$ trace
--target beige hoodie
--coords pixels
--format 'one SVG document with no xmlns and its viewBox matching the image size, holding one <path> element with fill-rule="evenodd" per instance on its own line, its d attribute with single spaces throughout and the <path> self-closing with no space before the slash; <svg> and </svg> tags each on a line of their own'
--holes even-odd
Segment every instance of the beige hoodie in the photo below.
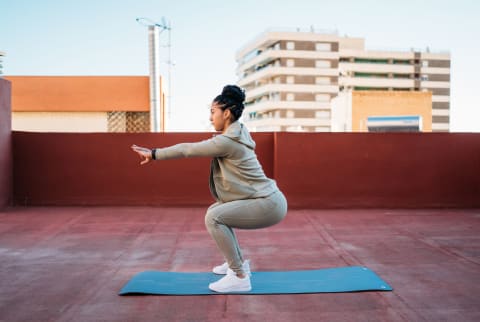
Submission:
<svg viewBox="0 0 480 322">
<path fill-rule="evenodd" d="M 169 147 L 156 149 L 155 158 L 159 160 L 194 157 L 213 157 L 211 164 L 210 179 L 210 190 L 216 201 L 225 202 L 236 200 L 266 197 L 279 190 L 274 180 L 267 178 L 254 152 L 255 144 L 248 131 L 244 125 L 238 121 L 231 124 L 227 129 L 225 133 L 217 135 L 210 139 L 195 143 L 182 143 Z"/>
</svg>

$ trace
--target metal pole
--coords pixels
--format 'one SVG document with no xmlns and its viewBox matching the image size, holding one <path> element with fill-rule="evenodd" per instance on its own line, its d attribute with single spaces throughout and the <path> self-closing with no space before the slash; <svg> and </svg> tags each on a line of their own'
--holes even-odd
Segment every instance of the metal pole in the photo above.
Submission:
<svg viewBox="0 0 480 322">
<path fill-rule="evenodd" d="M 150 128 L 151 132 L 163 132 L 164 130 L 162 124 L 161 115 L 162 117 L 161 109 L 160 84 L 159 59 L 158 57 L 159 47 L 159 36 L 158 27 L 155 25 L 148 26 L 149 56 L 150 82 Z"/>
<path fill-rule="evenodd" d="M 168 118 L 170 121 L 171 117 L 171 113 L 172 91 L 171 68 L 173 63 L 172 61 L 171 48 L 172 47 L 171 42 L 171 22 L 169 22 L 168 25 L 168 50 L 169 48 L 168 55 L 169 53 L 168 62 Z"/>
<path fill-rule="evenodd" d="M 162 24 L 159 24 L 147 18 L 135 18 L 138 23 L 148 27 L 149 57 L 150 79 L 150 126 L 151 132 L 165 132 L 165 103 L 163 99 L 161 90 L 164 86 L 161 86 L 159 65 L 160 65 L 159 56 L 159 36 L 162 31 L 171 29 L 167 24 L 165 18 L 162 17 Z M 170 41 L 170 32 L 169 34 L 169 43 Z M 159 33 L 159 27 L 161 30 Z"/>
</svg>

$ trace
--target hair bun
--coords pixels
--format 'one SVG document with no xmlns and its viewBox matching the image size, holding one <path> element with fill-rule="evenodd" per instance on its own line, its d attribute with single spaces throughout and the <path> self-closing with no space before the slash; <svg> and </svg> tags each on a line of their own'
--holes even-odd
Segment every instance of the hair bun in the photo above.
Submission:
<svg viewBox="0 0 480 322">
<path fill-rule="evenodd" d="M 245 94 L 243 90 L 239 87 L 235 85 L 226 85 L 223 89 L 221 95 L 240 104 L 244 103 L 245 98 Z"/>
<path fill-rule="evenodd" d="M 233 116 L 233 120 L 238 120 L 241 116 L 244 109 L 245 94 L 243 89 L 235 85 L 226 85 L 223 89 L 221 94 L 216 97 L 213 101 L 221 104 L 221 109 L 224 110 L 229 109 Z"/>
</svg>

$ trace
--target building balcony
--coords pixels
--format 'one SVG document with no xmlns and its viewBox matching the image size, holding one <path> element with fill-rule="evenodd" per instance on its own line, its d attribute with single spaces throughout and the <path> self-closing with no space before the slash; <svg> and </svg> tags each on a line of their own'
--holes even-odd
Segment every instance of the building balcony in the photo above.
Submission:
<svg viewBox="0 0 480 322">
<path fill-rule="evenodd" d="M 244 113 L 255 112 L 261 113 L 273 110 L 330 110 L 330 102 L 322 102 L 300 101 L 278 101 L 266 100 L 263 101 L 247 105 L 245 109 Z"/>
<path fill-rule="evenodd" d="M 420 73 L 423 74 L 435 74 L 446 75 L 450 75 L 450 68 L 432 67 L 421 67 L 420 69 Z"/>
<path fill-rule="evenodd" d="M 450 96 L 444 95 L 432 95 L 432 102 L 450 102 Z"/>
<path fill-rule="evenodd" d="M 450 111 L 447 109 L 432 109 L 432 116 L 450 116 Z"/>
<path fill-rule="evenodd" d="M 338 76 L 338 68 L 321 68 L 309 67 L 305 68 L 299 67 L 279 67 L 269 66 L 257 71 L 256 71 L 241 79 L 237 83 L 238 86 L 245 87 L 253 83 L 264 80 L 267 80 L 277 76 L 289 75 L 290 76 L 307 76 L 330 77 L 334 77 Z"/>
<path fill-rule="evenodd" d="M 384 64 L 362 63 L 356 63 L 340 62 L 338 68 L 340 73 L 353 72 L 376 73 L 390 73 L 407 74 L 411 74 L 415 73 L 415 67 L 412 65 L 406 65 Z"/>
<path fill-rule="evenodd" d="M 310 118 L 291 118 L 261 117 L 263 118 L 246 120 L 245 123 L 250 127 L 274 126 L 291 127 L 297 126 L 320 127 L 330 127 L 331 123 L 330 119 Z"/>
<path fill-rule="evenodd" d="M 258 36 L 241 48 L 237 52 L 235 56 L 237 61 L 241 60 L 245 56 L 252 52 L 254 50 L 260 49 L 263 50 L 268 47 L 281 40 L 289 39 L 293 41 L 326 42 L 335 43 L 333 42 L 338 42 L 338 34 L 330 32 L 324 33 L 301 32 L 290 30 L 275 30 L 269 29 Z"/>
<path fill-rule="evenodd" d="M 449 127 L 450 128 L 448 123 L 432 123 L 432 130 L 439 131 L 449 131 Z"/>
<path fill-rule="evenodd" d="M 269 49 L 259 54 L 259 55 L 243 64 L 238 66 L 236 72 L 238 74 L 243 74 L 244 71 L 256 66 L 263 65 L 267 64 L 267 63 L 281 58 L 292 59 L 299 59 L 322 60 L 338 60 L 339 57 L 337 52 L 312 51 L 290 50 L 279 50 Z"/>
<path fill-rule="evenodd" d="M 339 86 L 360 87 L 386 88 L 415 88 L 415 81 L 412 79 L 397 79 L 393 78 L 357 77 L 339 77 Z"/>
<path fill-rule="evenodd" d="M 321 85 L 299 84 L 265 84 L 267 85 L 260 86 L 246 92 L 246 101 L 251 101 L 256 98 L 260 97 L 274 93 L 282 92 L 287 93 L 323 93 L 334 94 L 338 93 L 338 85 Z"/>
<path fill-rule="evenodd" d="M 370 50 L 368 51 L 364 50 L 348 49 L 343 50 L 339 50 L 340 57 L 350 57 L 366 59 L 388 59 L 409 60 L 415 58 L 414 52 L 410 51 L 380 51 Z"/>
<path fill-rule="evenodd" d="M 423 88 L 450 88 L 450 82 L 436 81 L 422 81 L 420 85 L 422 89 Z"/>
</svg>

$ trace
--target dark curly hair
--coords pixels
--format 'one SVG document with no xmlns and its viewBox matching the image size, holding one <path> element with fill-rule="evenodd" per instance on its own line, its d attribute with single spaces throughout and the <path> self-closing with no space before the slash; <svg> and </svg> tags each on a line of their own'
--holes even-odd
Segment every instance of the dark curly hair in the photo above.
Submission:
<svg viewBox="0 0 480 322">
<path fill-rule="evenodd" d="M 214 102 L 222 105 L 219 107 L 223 110 L 229 109 L 231 112 L 234 121 L 238 120 L 241 116 L 244 109 L 245 94 L 243 89 L 235 85 L 226 85 L 223 89 L 221 94 L 216 97 L 213 101 Z"/>
</svg>

